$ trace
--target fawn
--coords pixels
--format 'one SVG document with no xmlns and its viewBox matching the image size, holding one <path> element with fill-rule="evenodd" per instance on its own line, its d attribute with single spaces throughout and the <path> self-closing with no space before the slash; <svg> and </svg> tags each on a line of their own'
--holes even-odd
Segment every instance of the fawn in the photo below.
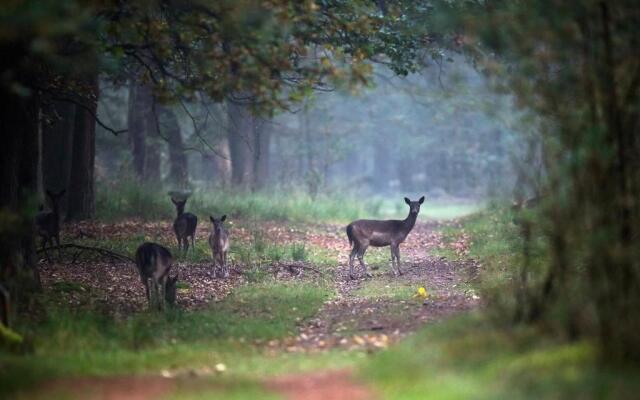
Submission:
<svg viewBox="0 0 640 400">
<path fill-rule="evenodd" d="M 214 264 L 214 275 L 217 275 L 218 268 L 221 269 L 223 277 L 229 277 L 229 268 L 227 264 L 227 256 L 229 248 L 229 236 L 222 223 L 227 219 L 225 214 L 221 218 L 217 219 L 210 216 L 210 219 L 213 225 L 213 230 L 209 237 L 209 245 L 212 251 L 212 255 Z"/>
</svg>

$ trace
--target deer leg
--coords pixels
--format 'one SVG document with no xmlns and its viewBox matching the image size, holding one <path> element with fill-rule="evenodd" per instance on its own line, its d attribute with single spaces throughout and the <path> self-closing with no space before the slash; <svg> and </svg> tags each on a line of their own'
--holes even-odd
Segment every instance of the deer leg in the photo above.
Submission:
<svg viewBox="0 0 640 400">
<path fill-rule="evenodd" d="M 393 245 L 390 246 L 391 262 L 391 268 L 395 276 L 396 272 L 396 261 L 394 249 Z"/>
<path fill-rule="evenodd" d="M 354 245 L 349 256 L 349 273 L 350 279 L 354 279 L 353 269 L 353 265 L 354 259 L 357 253 L 357 246 L 354 242 Z"/>
<path fill-rule="evenodd" d="M 57 252 L 58 260 L 61 260 L 61 256 L 60 241 L 59 234 L 57 234 L 56 236 L 55 234 L 55 239 L 57 247 L 58 247 Z"/>
<path fill-rule="evenodd" d="M 41 244 L 41 246 L 44 251 L 45 257 L 48 263 L 49 262 L 50 264 L 51 260 L 47 249 L 47 244 L 48 240 L 46 237 L 42 237 Z"/>
<path fill-rule="evenodd" d="M 166 297 L 166 275 L 164 279 L 160 280 L 159 285 L 159 307 L 161 311 L 164 311 L 165 307 Z"/>
<path fill-rule="evenodd" d="M 149 309 L 152 309 L 152 303 L 150 289 L 149 284 L 149 279 L 144 280 L 143 278 L 142 282 L 145 287 L 145 292 L 148 303 Z"/>
<path fill-rule="evenodd" d="M 227 264 L 227 254 L 226 252 L 222 252 L 221 257 L 222 267 L 223 265 L 224 277 L 227 278 L 228 278 L 230 274 L 229 267 Z"/>
<path fill-rule="evenodd" d="M 396 266 L 398 275 L 402 275 L 402 272 L 400 266 L 400 258 L 399 245 L 397 245 L 393 247 L 393 250 L 395 254 Z"/>
<path fill-rule="evenodd" d="M 365 263 L 364 262 L 364 255 L 367 249 L 367 247 L 363 245 L 358 253 L 358 259 L 360 264 L 363 269 L 365 276 L 371 278 L 372 276 L 368 271 Z"/>
</svg>

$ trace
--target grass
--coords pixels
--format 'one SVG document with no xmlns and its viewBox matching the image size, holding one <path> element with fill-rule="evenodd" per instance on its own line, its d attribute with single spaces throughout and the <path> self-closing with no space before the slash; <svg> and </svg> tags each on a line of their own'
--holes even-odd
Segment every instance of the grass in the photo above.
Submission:
<svg viewBox="0 0 640 400">
<path fill-rule="evenodd" d="M 375 217 L 380 215 L 380 206 L 383 200 L 377 199 L 362 200 L 353 196 L 336 194 L 328 195 L 320 195 L 313 198 L 301 190 L 252 192 L 235 191 L 229 188 L 212 188 L 210 189 L 195 189 L 189 199 L 185 210 L 196 214 L 208 222 L 208 215 L 219 216 L 224 214 L 236 218 L 266 220 L 283 220 L 297 222 L 337 221 L 343 222 L 363 217 Z M 110 221 L 134 217 L 149 220 L 166 219 L 175 217 L 175 209 L 166 191 L 158 187 L 144 185 L 124 179 L 117 182 L 102 182 L 97 185 L 96 202 L 96 214 L 98 219 Z"/>
<path fill-rule="evenodd" d="M 368 363 L 362 365 L 360 371 L 362 377 L 389 399 L 519 399 L 560 398 L 632 398 L 640 390 L 639 370 L 616 370 L 599 367 L 597 363 L 593 344 L 586 342 L 567 343 L 550 339 L 547 335 L 532 328 L 500 329 L 479 315 L 467 315 L 443 323 L 429 326 L 400 344 L 378 354 Z"/>
<path fill-rule="evenodd" d="M 391 280 L 368 280 L 363 283 L 361 287 L 354 291 L 354 294 L 360 297 L 372 299 L 379 299 L 405 301 L 411 301 L 414 295 L 417 291 L 417 287 L 409 283 L 404 283 Z M 427 290 L 429 292 L 428 287 Z"/>
<path fill-rule="evenodd" d="M 14 392 L 19 389 L 30 387 L 41 380 L 55 377 L 79 375 L 88 376 L 151 372 L 158 372 L 162 369 L 190 368 L 213 365 L 222 362 L 240 376 L 255 376 L 256 371 L 271 371 L 276 361 L 264 356 L 254 344 L 295 334 L 297 325 L 314 314 L 330 294 L 329 288 L 315 283 L 290 283 L 264 282 L 257 284 L 242 286 L 226 299 L 204 310 L 189 312 L 178 310 L 164 314 L 142 313 L 120 320 L 95 313 L 86 312 L 78 313 L 50 305 L 42 318 L 19 321 L 16 327 L 31 344 L 33 351 L 24 355 L 3 354 L 0 366 L 0 396 Z"/>
</svg>

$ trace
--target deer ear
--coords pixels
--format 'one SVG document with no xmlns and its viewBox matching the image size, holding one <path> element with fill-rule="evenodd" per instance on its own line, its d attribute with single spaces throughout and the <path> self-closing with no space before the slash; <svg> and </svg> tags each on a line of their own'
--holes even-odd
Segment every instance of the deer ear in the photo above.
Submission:
<svg viewBox="0 0 640 400">
<path fill-rule="evenodd" d="M 224 215 L 221 217 L 221 221 L 225 221 L 226 219 L 226 215 Z"/>
<path fill-rule="evenodd" d="M 213 223 L 214 223 L 214 219 L 211 215 L 210 217 L 210 221 Z"/>
<path fill-rule="evenodd" d="M 422 204 L 424 202 L 425 198 L 423 195 L 419 200 L 419 204 Z"/>
<path fill-rule="evenodd" d="M 405 197 L 404 200 L 406 204 L 410 205 L 411 202 L 409 198 Z"/>
<path fill-rule="evenodd" d="M 177 204 L 175 200 L 174 201 L 173 197 L 171 197 L 171 200 L 173 204 Z"/>
</svg>

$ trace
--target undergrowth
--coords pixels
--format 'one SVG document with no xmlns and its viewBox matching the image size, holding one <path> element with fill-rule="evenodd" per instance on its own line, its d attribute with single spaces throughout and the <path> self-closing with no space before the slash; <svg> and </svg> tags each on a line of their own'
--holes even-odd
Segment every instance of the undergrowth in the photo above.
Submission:
<svg viewBox="0 0 640 400">
<path fill-rule="evenodd" d="M 247 219 L 272 220 L 281 220 L 301 222 L 334 221 L 346 221 L 364 217 L 375 217 L 380 215 L 382 199 L 363 200 L 347 195 L 334 194 L 328 195 L 319 195 L 313 198 L 301 190 L 248 192 L 235 190 L 228 188 L 212 188 L 210 189 L 195 189 L 187 202 L 186 210 L 208 220 L 208 215 L 219 216 L 225 214 L 231 217 Z M 149 220 L 166 219 L 175 217 L 175 209 L 167 192 L 158 187 L 141 184 L 126 180 L 116 182 L 103 182 L 97 186 L 96 201 L 96 215 L 99 220 L 114 220 L 134 217 Z"/>
</svg>

